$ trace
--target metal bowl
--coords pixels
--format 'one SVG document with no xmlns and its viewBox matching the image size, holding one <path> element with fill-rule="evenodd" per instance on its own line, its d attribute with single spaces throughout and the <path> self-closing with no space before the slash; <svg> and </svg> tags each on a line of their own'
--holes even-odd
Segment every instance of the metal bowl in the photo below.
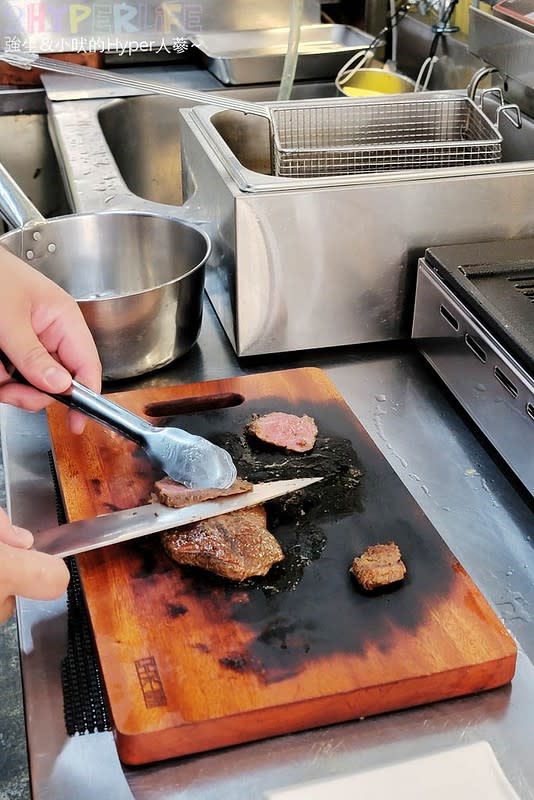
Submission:
<svg viewBox="0 0 534 800">
<path fill-rule="evenodd" d="M 110 212 L 80 214 L 27 222 L 23 226 L 0 237 L 0 244 L 25 260 L 63 288 L 76 299 L 92 333 L 102 362 L 104 379 L 111 380 L 133 377 L 162 367 L 189 350 L 197 340 L 201 328 L 205 266 L 211 247 L 209 236 L 193 226 L 175 219 L 146 213 Z"/>
<path fill-rule="evenodd" d="M 409 78 L 400 74 L 382 69 L 374 68 L 363 68 L 356 71 L 347 82 L 339 86 L 341 93 L 348 96 L 358 97 L 373 96 L 384 94 L 397 94 L 413 92 L 415 88 L 415 82 Z"/>
</svg>

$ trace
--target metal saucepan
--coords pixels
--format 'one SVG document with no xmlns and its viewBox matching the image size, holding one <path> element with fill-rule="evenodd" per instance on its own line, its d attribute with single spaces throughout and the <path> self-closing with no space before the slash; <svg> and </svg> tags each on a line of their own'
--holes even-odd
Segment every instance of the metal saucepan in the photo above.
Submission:
<svg viewBox="0 0 534 800">
<path fill-rule="evenodd" d="M 95 340 L 102 363 L 104 380 L 113 380 L 136 376 L 164 366 L 189 350 L 197 339 L 201 328 L 206 261 L 212 248 L 209 237 L 191 224 L 168 217 L 147 213 L 111 211 L 68 215 L 47 220 L 40 214 L 6 170 L 0 164 L 0 213 L 9 226 L 19 228 L 0 237 L 1 245 L 27 262 L 58 284 L 76 299 Z"/>
</svg>

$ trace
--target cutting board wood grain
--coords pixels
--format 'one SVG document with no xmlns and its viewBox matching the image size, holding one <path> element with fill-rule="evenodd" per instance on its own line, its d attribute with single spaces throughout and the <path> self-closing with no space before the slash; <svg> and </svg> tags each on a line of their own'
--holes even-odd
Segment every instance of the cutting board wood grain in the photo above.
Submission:
<svg viewBox="0 0 534 800">
<path fill-rule="evenodd" d="M 242 476 L 260 480 L 289 468 L 294 475 L 329 473 L 320 498 L 309 493 L 269 509 L 270 526 L 286 553 L 286 560 L 264 578 L 235 585 L 197 569 L 175 566 L 164 553 L 158 535 L 94 551 L 79 557 L 78 564 L 113 721 L 119 755 L 128 764 L 146 763 L 399 709 L 494 688 L 513 679 L 517 651 L 512 638 L 326 376 L 318 369 L 300 369 L 193 384 L 122 392 L 111 396 L 119 404 L 160 424 L 170 422 L 230 446 Z M 67 516 L 72 521 L 146 502 L 155 476 L 142 451 L 92 420 L 81 437 L 70 436 L 65 409 L 57 403 L 48 410 L 54 457 Z M 242 433 L 252 415 L 275 410 L 311 415 L 316 421 L 320 434 L 312 455 L 290 457 L 252 441 Z M 360 592 L 348 571 L 353 558 L 369 545 L 393 540 L 399 545 L 407 567 L 407 578 L 399 588 L 375 596 Z M 332 459 L 351 463 L 332 478 Z"/>
</svg>

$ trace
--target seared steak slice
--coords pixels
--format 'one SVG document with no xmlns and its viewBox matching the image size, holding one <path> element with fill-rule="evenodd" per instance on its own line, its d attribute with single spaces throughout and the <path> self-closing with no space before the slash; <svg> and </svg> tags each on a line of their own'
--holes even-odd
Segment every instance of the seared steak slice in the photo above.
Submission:
<svg viewBox="0 0 534 800">
<path fill-rule="evenodd" d="M 190 489 L 166 476 L 154 484 L 153 500 L 174 508 L 181 508 L 222 496 L 232 495 L 249 491 L 253 488 L 253 484 L 247 481 L 238 478 L 230 487 L 224 490 L 220 489 Z"/>
<path fill-rule="evenodd" d="M 266 528 L 266 511 L 261 505 L 251 508 L 232 512 L 162 533 L 162 543 L 169 557 L 178 563 L 203 568 L 225 578 L 240 581 L 252 576 L 261 576 L 267 574 L 273 564 L 282 560 L 284 555 L 276 539 Z"/>
<path fill-rule="evenodd" d="M 315 443 L 318 432 L 315 422 L 312 418 L 306 415 L 300 417 L 292 414 L 281 412 L 272 412 L 266 415 L 255 417 L 247 426 L 248 433 L 269 444 L 296 452 L 306 452 L 312 449 Z"/>
<path fill-rule="evenodd" d="M 380 544 L 368 547 L 361 556 L 354 559 L 350 571 L 355 577 L 359 584 L 368 592 L 402 580 L 406 574 L 406 568 L 402 560 L 400 550 L 394 542 L 386 544 Z"/>
</svg>

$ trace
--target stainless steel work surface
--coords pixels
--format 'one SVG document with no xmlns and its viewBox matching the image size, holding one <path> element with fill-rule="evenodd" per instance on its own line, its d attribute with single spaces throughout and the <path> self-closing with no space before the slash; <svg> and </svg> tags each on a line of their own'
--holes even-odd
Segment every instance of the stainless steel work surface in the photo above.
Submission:
<svg viewBox="0 0 534 800">
<path fill-rule="evenodd" d="M 489 740 L 507 776 L 522 799 L 534 798 L 534 762 L 532 758 L 534 687 L 534 555 L 531 539 L 534 532 L 532 510 L 478 439 L 415 349 L 395 345 L 337 350 L 267 362 L 238 363 L 209 306 L 198 345 L 175 366 L 136 382 L 139 387 L 212 379 L 270 369 L 313 364 L 324 368 L 394 469 L 518 640 L 521 649 L 517 673 L 511 686 L 480 695 L 259 742 L 143 768 L 121 770 L 110 733 L 69 738 L 65 735 L 59 669 L 66 645 L 66 612 L 64 599 L 54 603 L 18 602 L 26 717 L 34 800 L 85 800 L 134 797 L 139 799 L 234 800 L 256 797 L 274 789 L 322 777 L 347 774 L 471 742 Z M 44 415 L 33 416 L 4 405 L 1 415 L 8 498 L 14 522 L 39 530 L 55 523 L 55 505 L 47 458 L 49 443 Z"/>
<path fill-rule="evenodd" d="M 289 28 L 271 28 L 265 30 L 213 32 L 204 33 L 191 37 L 194 45 L 198 48 L 209 71 L 225 84 L 248 84 L 274 82 L 280 81 L 285 57 L 288 46 Z M 359 51 L 367 48 L 372 42 L 374 37 L 356 28 L 338 24 L 320 24 L 316 25 L 302 25 L 300 29 L 299 54 L 295 76 L 297 80 L 334 78 L 343 64 Z"/>
</svg>

